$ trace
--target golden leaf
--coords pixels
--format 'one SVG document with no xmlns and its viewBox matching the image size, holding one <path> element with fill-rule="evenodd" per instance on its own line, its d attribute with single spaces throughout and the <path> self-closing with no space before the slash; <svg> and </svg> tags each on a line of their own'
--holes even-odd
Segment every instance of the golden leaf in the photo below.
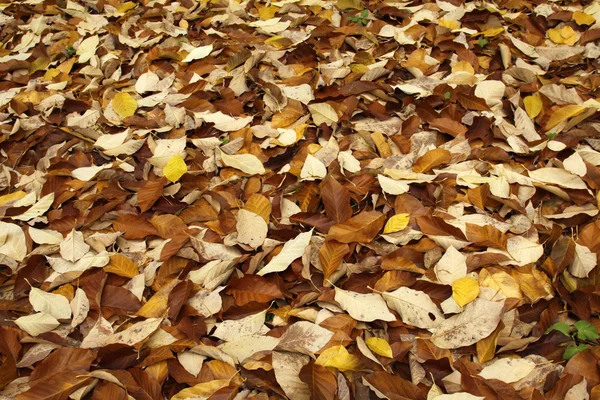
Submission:
<svg viewBox="0 0 600 400">
<path fill-rule="evenodd" d="M 340 345 L 329 348 L 320 354 L 314 364 L 335 368 L 341 371 L 356 370 L 360 367 L 360 360 L 354 355 L 349 353 L 345 347 Z"/>
<path fill-rule="evenodd" d="M 388 342 L 384 339 L 375 337 L 370 337 L 365 342 L 371 351 L 374 353 L 384 357 L 393 358 L 393 352 Z"/>
<path fill-rule="evenodd" d="M 391 233 L 398 232 L 402 230 L 407 226 L 410 219 L 410 214 L 396 214 L 389 219 L 386 224 L 383 233 L 386 234 Z"/>
<path fill-rule="evenodd" d="M 470 302 L 475 299 L 478 295 L 480 290 L 478 282 L 473 278 L 469 277 L 465 277 L 457 280 L 453 282 L 452 287 L 452 297 L 456 302 L 458 304 L 463 307 Z"/>
<path fill-rule="evenodd" d="M 569 118 L 576 116 L 582 113 L 586 110 L 586 107 L 579 105 L 568 105 L 559 109 L 552 114 L 546 124 L 546 130 L 550 130 Z"/>
<path fill-rule="evenodd" d="M 594 16 L 585 13 L 580 11 L 575 11 L 573 14 L 573 20 L 579 25 L 590 25 L 594 24 L 596 20 L 595 20 Z"/>
<path fill-rule="evenodd" d="M 181 155 L 174 155 L 168 160 L 167 164 L 163 169 L 163 174 L 169 181 L 174 182 L 178 181 L 187 171 L 187 167 L 185 161 Z"/>
<path fill-rule="evenodd" d="M 530 118 L 533 119 L 539 115 L 541 111 L 543 106 L 541 98 L 537 92 L 535 95 L 528 96 L 523 99 L 524 106 L 527 113 Z"/>
<path fill-rule="evenodd" d="M 244 208 L 245 209 L 254 213 L 262 217 L 268 225 L 270 220 L 271 208 L 271 204 L 269 200 L 264 196 L 260 194 L 254 193 L 246 202 Z"/>
<path fill-rule="evenodd" d="M 117 93 L 112 100 L 112 104 L 115 112 L 122 118 L 126 118 L 134 115 L 137 109 L 138 105 L 136 101 L 130 94 L 126 93 Z"/>
<path fill-rule="evenodd" d="M 139 273 L 137 265 L 132 261 L 128 258 L 122 255 L 118 254 L 114 254 L 110 256 L 110 263 L 104 267 L 104 271 L 110 273 L 124 277 L 128 278 L 132 278 Z"/>
</svg>

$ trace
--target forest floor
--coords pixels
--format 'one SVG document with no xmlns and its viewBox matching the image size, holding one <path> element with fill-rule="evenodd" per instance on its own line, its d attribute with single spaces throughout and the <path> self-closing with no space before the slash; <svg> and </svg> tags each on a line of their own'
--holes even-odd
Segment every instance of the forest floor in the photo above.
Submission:
<svg viewBox="0 0 600 400">
<path fill-rule="evenodd" d="M 599 400 L 600 222 L 598 218 L 600 194 L 600 2 L 524 0 L 411 2 L 340 0 L 227 1 L 5 0 L 0 10 L 0 400 L 318 399 L 463 400 Z"/>
</svg>

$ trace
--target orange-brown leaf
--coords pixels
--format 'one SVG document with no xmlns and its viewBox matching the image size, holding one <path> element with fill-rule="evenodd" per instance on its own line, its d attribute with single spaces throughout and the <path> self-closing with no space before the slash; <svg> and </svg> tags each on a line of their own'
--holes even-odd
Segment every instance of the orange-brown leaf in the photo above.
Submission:
<svg viewBox="0 0 600 400">
<path fill-rule="evenodd" d="M 414 172 L 421 173 L 427 172 L 434 168 L 447 163 L 451 162 L 451 154 L 448 150 L 437 148 L 428 152 L 422 156 L 418 158 L 412 168 Z"/>
<path fill-rule="evenodd" d="M 337 223 L 341 223 L 347 221 L 352 215 L 352 210 L 350 200 L 350 195 L 349 191 L 332 177 L 328 177 L 321 186 L 321 196 L 325 209 L 326 214 Z"/>
<path fill-rule="evenodd" d="M 319 260 L 325 279 L 329 278 L 333 272 L 337 270 L 341 264 L 343 257 L 350 252 L 348 244 L 338 242 L 334 240 L 330 240 L 325 242 L 319 251 Z"/>
<path fill-rule="evenodd" d="M 335 394 L 338 386 L 336 377 L 330 372 L 328 368 L 320 365 L 316 365 L 313 361 L 305 365 L 300 371 L 299 377 L 303 382 L 307 384 L 311 395 L 311 399 L 320 400 L 332 400 L 336 398 Z"/>
<path fill-rule="evenodd" d="M 187 225 L 178 217 L 174 215 L 168 214 L 164 214 L 162 215 L 156 215 L 150 219 L 150 223 L 154 226 L 157 231 L 159 236 L 166 239 L 171 238 L 184 232 L 187 230 Z"/>
<path fill-rule="evenodd" d="M 384 214 L 376 211 L 364 211 L 345 222 L 332 226 L 327 237 L 327 240 L 336 240 L 342 243 L 367 243 L 372 241 L 381 230 L 385 222 L 386 218 Z"/>
<path fill-rule="evenodd" d="M 141 239 L 145 238 L 149 236 L 158 234 L 154 226 L 143 217 L 131 214 L 123 214 L 118 217 L 113 224 L 114 231 L 119 232 L 124 232 L 123 237 L 128 240 Z"/>
<path fill-rule="evenodd" d="M 110 256 L 110 263 L 104 267 L 105 272 L 111 273 L 128 278 L 132 278 L 139 273 L 137 265 L 127 257 L 120 254 L 114 254 Z"/>
<path fill-rule="evenodd" d="M 142 212 L 149 210 L 154 204 L 162 195 L 165 179 L 161 178 L 162 179 L 151 180 L 147 181 L 142 188 L 138 191 L 137 195 L 138 199 L 138 204 Z"/>
<path fill-rule="evenodd" d="M 245 276 L 230 283 L 226 292 L 228 294 L 233 295 L 236 305 L 241 306 L 253 302 L 262 303 L 266 303 L 278 298 L 284 297 L 280 289 L 276 284 L 261 276 L 255 275 L 245 275 Z"/>
</svg>

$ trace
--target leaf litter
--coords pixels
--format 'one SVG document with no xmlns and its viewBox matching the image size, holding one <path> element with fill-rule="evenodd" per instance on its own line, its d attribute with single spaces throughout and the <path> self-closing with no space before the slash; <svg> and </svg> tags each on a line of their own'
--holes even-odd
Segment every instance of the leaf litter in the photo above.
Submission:
<svg viewBox="0 0 600 400">
<path fill-rule="evenodd" d="M 579 399 L 600 397 L 599 351 L 600 273 L 598 268 L 600 177 L 599 65 L 600 7 L 599 2 L 408 2 L 347 0 L 91 2 L 29 0 L 2 4 L 0 62 L 0 274 L 2 314 L 0 356 L 0 399 L 351 399 Z"/>
</svg>

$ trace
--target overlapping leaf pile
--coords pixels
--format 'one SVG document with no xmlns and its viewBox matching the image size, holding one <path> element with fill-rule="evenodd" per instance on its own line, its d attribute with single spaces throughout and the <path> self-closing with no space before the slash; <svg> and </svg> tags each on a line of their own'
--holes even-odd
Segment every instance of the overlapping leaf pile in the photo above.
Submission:
<svg viewBox="0 0 600 400">
<path fill-rule="evenodd" d="M 600 398 L 598 333 L 600 304 L 599 240 L 600 138 L 599 103 L 600 2 L 462 1 L 411 2 L 339 0 L 238 1 L 234 0 L 74 1 L 29 0 L 2 3 L 0 63 L 0 254 L 1 270 L 0 399 L 293 399 L 575 399 Z"/>
</svg>

